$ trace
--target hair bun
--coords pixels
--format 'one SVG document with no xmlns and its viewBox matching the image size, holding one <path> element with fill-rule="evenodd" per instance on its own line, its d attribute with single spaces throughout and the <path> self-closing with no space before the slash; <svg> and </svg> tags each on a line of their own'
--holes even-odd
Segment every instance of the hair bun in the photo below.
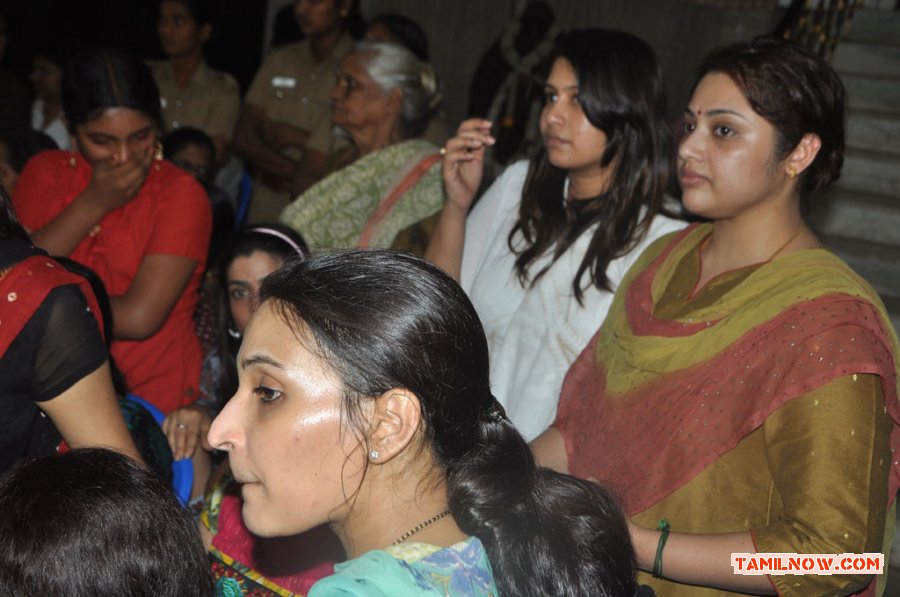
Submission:
<svg viewBox="0 0 900 597">
<path fill-rule="evenodd" d="M 431 64 L 427 62 L 420 62 L 419 79 L 423 90 L 427 96 L 428 100 L 427 106 L 432 110 L 436 110 L 442 102 L 442 96 L 439 90 L 439 81 L 435 72 Z"/>
</svg>

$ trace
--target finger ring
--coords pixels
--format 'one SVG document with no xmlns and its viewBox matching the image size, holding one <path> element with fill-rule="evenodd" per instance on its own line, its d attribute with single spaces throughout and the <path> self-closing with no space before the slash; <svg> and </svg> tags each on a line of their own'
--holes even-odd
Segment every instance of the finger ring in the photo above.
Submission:
<svg viewBox="0 0 900 597">
<path fill-rule="evenodd" d="M 176 426 L 177 428 L 182 429 L 186 429 L 187 427 L 187 425 L 183 423 L 178 423 Z"/>
<path fill-rule="evenodd" d="M 440 150 L 440 155 L 445 156 L 447 152 L 447 150 L 445 147 L 441 147 Z"/>
</svg>

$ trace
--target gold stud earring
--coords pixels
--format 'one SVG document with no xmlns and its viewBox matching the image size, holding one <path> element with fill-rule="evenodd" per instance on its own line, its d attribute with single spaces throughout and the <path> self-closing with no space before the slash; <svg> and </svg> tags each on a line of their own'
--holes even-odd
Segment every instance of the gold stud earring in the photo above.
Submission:
<svg viewBox="0 0 900 597">
<path fill-rule="evenodd" d="M 788 172 L 789 178 L 794 179 L 797 175 L 797 169 L 792 167 Z"/>
<path fill-rule="evenodd" d="M 158 171 L 160 168 L 160 163 L 164 158 L 163 144 L 158 139 L 156 143 L 156 148 L 154 156 L 154 169 Z"/>
</svg>

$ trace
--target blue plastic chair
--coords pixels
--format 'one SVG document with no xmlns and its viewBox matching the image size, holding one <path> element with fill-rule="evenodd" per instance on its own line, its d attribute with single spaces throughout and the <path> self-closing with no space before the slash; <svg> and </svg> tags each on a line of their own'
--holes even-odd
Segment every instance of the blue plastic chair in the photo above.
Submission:
<svg viewBox="0 0 900 597">
<path fill-rule="evenodd" d="M 173 487 L 175 492 L 179 499 L 185 506 L 189 503 L 193 487 L 194 473 L 192 458 L 187 458 L 173 461 L 172 469 L 173 471 Z M 126 400 L 138 404 L 150 413 L 161 427 L 165 419 L 165 415 L 157 407 L 145 400 L 130 393 L 126 395 Z"/>
</svg>

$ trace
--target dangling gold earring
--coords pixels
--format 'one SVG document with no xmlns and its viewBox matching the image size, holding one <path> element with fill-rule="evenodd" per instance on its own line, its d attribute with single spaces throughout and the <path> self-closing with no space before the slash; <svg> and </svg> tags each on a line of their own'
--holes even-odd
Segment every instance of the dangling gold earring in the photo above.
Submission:
<svg viewBox="0 0 900 597">
<path fill-rule="evenodd" d="M 75 169 L 77 165 L 76 154 L 77 153 L 73 150 L 74 151 L 70 151 L 69 160 L 69 166 L 73 169 Z"/>
<path fill-rule="evenodd" d="M 153 167 L 157 170 L 161 169 L 158 163 L 164 159 L 164 155 L 163 146 L 161 141 L 157 140 L 156 145 L 156 150 L 154 156 L 155 163 Z"/>
<path fill-rule="evenodd" d="M 790 179 L 794 179 L 797 175 L 797 169 L 792 167 L 789 171 L 788 174 Z"/>
</svg>

